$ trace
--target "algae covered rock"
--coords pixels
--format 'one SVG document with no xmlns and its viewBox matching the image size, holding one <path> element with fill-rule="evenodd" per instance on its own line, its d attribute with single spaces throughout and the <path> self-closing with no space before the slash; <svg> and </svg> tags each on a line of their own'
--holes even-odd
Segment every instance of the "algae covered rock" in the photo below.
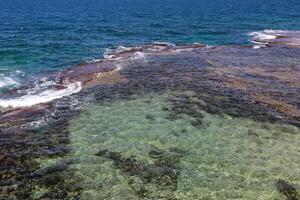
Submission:
<svg viewBox="0 0 300 200">
<path fill-rule="evenodd" d="M 222 113 L 216 114 L 209 114 L 203 110 L 204 103 L 192 93 L 155 95 L 135 96 L 133 98 L 113 101 L 91 106 L 78 117 L 72 120 L 69 127 L 70 135 L 70 142 L 68 146 L 71 150 L 69 157 L 72 161 L 67 168 L 74 171 L 73 177 L 81 177 L 80 193 L 81 199 L 224 199 L 280 199 L 284 196 L 291 199 L 295 199 L 298 191 L 287 182 L 278 181 L 275 188 L 272 180 L 280 178 L 300 185 L 300 177 L 297 172 L 300 161 L 298 156 L 299 148 L 296 144 L 299 139 L 300 134 L 289 134 L 290 130 L 297 131 L 297 127 L 286 129 L 280 124 L 263 123 L 245 118 L 232 117 Z M 198 121 L 202 123 L 196 126 L 191 122 Z"/>
<path fill-rule="evenodd" d="M 287 200 L 298 200 L 299 198 L 299 197 L 296 190 L 294 186 L 287 182 L 281 179 L 278 179 L 276 183 L 276 187 L 278 191 L 279 192 L 285 196 Z"/>
</svg>

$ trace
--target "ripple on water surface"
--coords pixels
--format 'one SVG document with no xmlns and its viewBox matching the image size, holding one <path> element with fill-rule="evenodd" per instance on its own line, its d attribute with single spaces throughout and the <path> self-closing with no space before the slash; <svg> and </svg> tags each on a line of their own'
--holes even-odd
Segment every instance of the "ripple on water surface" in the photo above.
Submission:
<svg viewBox="0 0 300 200">
<path fill-rule="evenodd" d="M 113 101 L 91 106 L 77 118 L 73 119 L 70 123 L 70 146 L 72 150 L 70 155 L 60 160 L 39 159 L 41 166 L 52 166 L 62 162 L 68 163 L 68 169 L 74 172 L 73 176 L 65 178 L 65 183 L 70 182 L 78 184 L 82 199 L 254 199 L 298 199 L 298 194 L 300 183 L 300 155 L 300 138 L 299 129 L 290 125 L 263 123 L 244 118 L 235 118 L 225 115 L 214 115 L 206 113 L 200 109 L 205 104 L 191 93 L 187 92 L 178 96 L 174 94 L 138 96 L 130 99 Z M 41 196 L 47 192 L 47 188 L 41 185 L 36 190 L 32 196 L 36 197 Z"/>
</svg>

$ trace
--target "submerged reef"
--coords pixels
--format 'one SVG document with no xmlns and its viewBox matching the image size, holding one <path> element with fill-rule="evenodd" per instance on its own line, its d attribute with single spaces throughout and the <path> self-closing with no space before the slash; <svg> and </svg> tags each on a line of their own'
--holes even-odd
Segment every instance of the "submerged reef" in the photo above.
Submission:
<svg viewBox="0 0 300 200">
<path fill-rule="evenodd" d="M 196 99 L 190 91 L 186 93 L 157 95 L 137 96 L 127 100 L 114 101 L 88 107 L 81 115 L 70 122 L 70 142 L 68 146 L 71 152 L 64 158 L 64 162 L 73 161 L 68 166 L 74 173 L 73 177 L 82 180 L 76 184 L 81 190 L 81 199 L 225 199 L 283 199 L 299 199 L 297 192 L 300 184 L 298 155 L 300 138 L 299 129 L 291 125 L 264 123 L 257 122 L 246 118 L 234 118 L 227 115 L 209 114 L 195 105 L 201 103 L 201 99 Z M 177 95 L 185 96 L 179 99 Z M 48 160 L 42 160 L 41 165 Z M 57 163 L 62 161 L 58 158 Z M 194 116 L 195 112 L 200 114 Z M 197 120 L 202 121 L 195 124 Z"/>
<path fill-rule="evenodd" d="M 285 181 L 281 179 L 280 179 L 276 182 L 276 186 L 279 192 L 283 194 L 288 200 L 297 200 L 299 196 L 298 195 L 296 189 L 291 185 Z"/>
<path fill-rule="evenodd" d="M 57 93 L 65 89 L 65 83 L 80 83 L 80 91 L 69 96 L 61 95 L 61 98 L 28 107 L 0 107 L 0 199 L 175 199 L 285 199 L 292 200 L 299 199 L 300 188 L 300 129 L 300 51 L 297 32 L 289 33 L 280 32 L 258 48 L 250 46 L 221 46 L 213 47 L 200 44 L 188 45 L 173 45 L 166 43 L 158 43 L 129 48 L 118 48 L 113 50 L 100 60 L 75 66 L 53 75 L 55 84 L 51 83 Z M 20 99 L 18 91 L 12 90 L 5 94 L 1 94 L 1 99 L 10 96 Z M 24 92 L 32 86 L 24 86 Z M 255 42 L 260 39 L 256 35 Z"/>
</svg>

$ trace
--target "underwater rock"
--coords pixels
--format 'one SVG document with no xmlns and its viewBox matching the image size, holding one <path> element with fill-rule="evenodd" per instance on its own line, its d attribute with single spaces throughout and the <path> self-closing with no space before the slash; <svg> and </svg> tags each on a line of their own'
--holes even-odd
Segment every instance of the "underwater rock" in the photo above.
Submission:
<svg viewBox="0 0 300 200">
<path fill-rule="evenodd" d="M 102 156 L 107 155 L 105 154 L 109 151 L 107 150 L 101 150 L 95 154 L 95 156 L 99 156 L 97 157 Z"/>
<path fill-rule="evenodd" d="M 61 163 L 58 163 L 52 166 L 50 166 L 46 168 L 38 170 L 34 173 L 34 176 L 41 176 L 49 174 L 53 174 L 56 173 L 61 172 L 67 169 L 68 165 L 68 163 L 63 162 L 59 162 Z"/>
<path fill-rule="evenodd" d="M 110 61 L 103 61 L 105 60 L 93 63 L 85 63 L 68 69 L 64 72 L 60 73 L 60 82 L 64 82 L 65 80 L 69 80 L 76 81 L 81 83 L 83 88 L 87 89 L 98 85 L 100 84 L 107 85 L 112 85 L 118 83 L 123 83 L 127 81 L 125 77 L 122 76 L 119 72 L 119 68 L 118 64 L 115 63 Z"/>
<path fill-rule="evenodd" d="M 154 121 L 155 120 L 154 116 L 150 114 L 146 114 L 146 118 L 151 121 Z"/>
<path fill-rule="evenodd" d="M 135 190 L 135 194 L 140 198 L 144 198 L 142 199 L 147 198 L 150 197 L 148 195 L 148 191 L 144 188 L 146 187 L 143 187 L 141 188 L 136 191 Z"/>
<path fill-rule="evenodd" d="M 149 152 L 149 156 L 152 158 L 158 158 L 162 156 L 163 156 L 164 152 L 161 150 L 152 150 Z"/>
<path fill-rule="evenodd" d="M 80 117 L 71 121 L 71 145 L 74 149 L 74 158 L 79 160 L 70 168 L 76 168 L 78 177 L 84 177 L 83 198 L 96 199 L 116 198 L 141 199 L 251 199 L 280 199 L 280 194 L 274 191 L 274 185 L 268 182 L 279 174 L 286 173 L 288 177 L 293 177 L 294 182 L 298 184 L 297 165 L 299 159 L 297 155 L 299 134 L 288 134 L 300 130 L 295 127 L 285 129 L 281 123 L 276 124 L 259 122 L 247 118 L 224 115 L 210 114 L 204 111 L 205 107 L 202 99 L 207 100 L 200 95 L 192 91 L 173 91 L 162 95 L 150 94 L 127 97 L 115 100 L 101 101 L 95 105 L 90 106 Z M 163 107 L 172 108 L 178 102 L 184 105 L 182 110 L 188 114 L 179 114 L 176 120 L 167 120 L 171 109 L 162 109 Z M 201 113 L 203 126 L 199 127 L 192 126 L 190 122 L 195 111 Z M 150 121 L 145 117 L 150 110 L 156 121 Z M 215 101 L 222 102 L 222 98 L 218 96 Z M 262 137 L 271 136 L 267 140 Z M 187 110 L 190 105 L 193 109 Z M 108 93 L 106 98 L 110 97 Z"/>
<path fill-rule="evenodd" d="M 159 156 L 154 156 L 155 161 L 155 165 L 146 164 L 138 162 L 135 158 L 126 158 L 122 157 L 121 153 L 115 152 L 107 152 L 102 156 L 110 159 L 114 161 L 114 165 L 125 173 L 129 174 L 131 176 L 137 176 L 141 178 L 145 183 L 154 183 L 162 187 L 171 187 L 175 191 L 177 184 L 177 177 L 179 174 L 179 170 L 177 165 L 178 159 L 174 157 L 168 155 L 164 152 L 152 151 L 148 153 L 153 156 L 159 154 Z"/>
<path fill-rule="evenodd" d="M 187 155 L 188 151 L 187 151 L 183 149 L 181 149 L 177 147 L 171 147 L 169 150 L 170 152 L 180 157 L 184 157 L 182 156 Z"/>
<path fill-rule="evenodd" d="M 74 196 L 79 194 L 80 187 L 71 188 L 72 184 L 63 184 L 68 176 L 61 178 L 57 174 L 70 172 L 69 166 L 56 166 L 53 168 L 41 169 L 34 160 L 43 157 L 49 158 L 62 157 L 70 153 L 70 149 L 66 148 L 69 143 L 70 135 L 68 131 L 69 121 L 81 112 L 80 106 L 93 102 L 100 104 L 121 100 L 130 99 L 135 95 L 155 94 L 159 95 L 169 92 L 173 93 L 159 111 L 168 113 L 162 117 L 173 121 L 186 119 L 192 127 L 164 131 L 171 137 L 178 139 L 186 138 L 182 142 L 186 142 L 191 129 L 207 133 L 204 129 L 210 126 L 210 121 L 204 119 L 204 111 L 211 114 L 220 116 L 227 115 L 233 118 L 249 118 L 259 122 L 278 122 L 291 124 L 300 127 L 299 108 L 300 71 L 298 67 L 300 50 L 294 46 L 287 48 L 281 43 L 287 40 L 279 36 L 276 41 L 282 41 L 267 48 L 257 50 L 250 47 L 224 46 L 209 48 L 204 45 L 188 45 L 178 46 L 162 44 L 153 44 L 118 50 L 102 60 L 91 63 L 86 63 L 68 69 L 58 75 L 60 82 L 67 80 L 79 81 L 83 83 L 83 89 L 80 93 L 44 104 L 26 108 L 1 110 L 0 117 L 0 146 L 1 164 L 0 171 L 3 187 L 11 187 L 8 196 L 16 195 L 20 199 L 29 199 L 35 185 L 48 185 L 49 190 L 45 197 L 57 199 L 66 197 L 75 189 Z M 179 173 L 178 163 L 186 153 L 185 150 L 167 147 L 167 150 L 154 149 L 148 153 L 152 163 L 144 163 L 133 157 L 123 157 L 122 153 L 105 150 L 91 154 L 113 160 L 115 167 L 127 174 L 139 177 L 145 182 L 153 182 L 160 187 L 168 185 L 175 190 Z M 243 134 L 250 135 L 252 143 L 254 137 L 267 138 L 276 145 L 280 145 L 274 139 L 286 139 L 285 132 L 298 136 L 298 130 L 295 126 L 293 129 L 264 135 L 259 132 L 251 131 L 249 126 Z M 278 190 L 293 197 L 294 192 L 287 183 L 278 180 L 277 185 Z M 141 118 L 148 119 L 142 123 L 155 123 L 160 120 L 157 116 L 144 113 Z M 135 191 L 141 196 L 145 195 L 147 188 Z M 35 172 L 39 172 L 44 175 L 31 176 Z M 157 140 L 162 143 L 168 143 L 167 139 Z M 47 169 L 54 177 L 47 177 Z M 207 148 L 204 143 L 202 148 L 207 152 Z M 90 94 L 93 100 L 87 100 Z M 11 186 L 18 184 L 17 189 Z M 244 144 L 241 149 L 250 144 Z"/>
<path fill-rule="evenodd" d="M 279 179 L 279 181 L 278 179 L 276 183 L 275 186 L 276 184 L 276 189 L 277 189 L 279 193 L 283 194 L 286 198 L 288 200 L 298 200 L 299 198 L 299 197 L 296 190 L 292 185 L 285 181 L 281 179 Z"/>
<path fill-rule="evenodd" d="M 57 110 L 51 105 L 39 106 L 37 108 L 19 109 L 6 114 L 4 117 L 9 118 L 9 127 L 3 127 L 5 131 L 0 131 L 0 144 L 2 148 L 0 150 L 0 155 L 5 155 L 1 158 L 0 176 L 2 185 L 0 187 L 0 191 L 3 188 L 12 188 L 5 191 L 9 197 L 15 196 L 15 199 L 32 199 L 32 194 L 36 187 L 43 185 L 47 185 L 48 188 L 55 187 L 64 182 L 64 178 L 61 177 L 61 173 L 67 170 L 67 164 L 62 163 L 51 167 L 42 169 L 36 159 L 44 156 L 48 157 L 63 156 L 67 154 L 69 150 L 66 146 L 68 142 L 67 135 L 68 135 L 66 117 L 72 114 L 76 114 L 76 112 L 70 112 L 70 109 Z M 49 114 L 50 110 L 52 111 L 52 115 L 60 116 L 58 120 L 51 120 L 51 123 L 42 126 L 42 128 L 31 126 L 31 123 L 39 118 L 43 118 Z M 66 188 L 67 184 L 59 186 L 63 189 Z M 63 116 L 60 112 L 64 112 Z M 18 114 L 14 116 L 17 112 Z"/>
<path fill-rule="evenodd" d="M 195 101 L 196 97 L 191 94 L 187 94 L 183 92 L 180 96 L 178 95 L 173 98 L 174 99 L 169 99 L 171 106 L 168 108 L 163 108 L 164 111 L 168 111 L 169 113 L 168 119 L 173 120 L 179 119 L 182 115 L 186 115 L 192 118 L 192 120 L 190 120 L 191 125 L 195 127 L 200 127 L 204 124 L 202 122 L 203 116 L 202 112 L 203 110 L 202 106 L 204 105 L 202 101 Z"/>
<path fill-rule="evenodd" d="M 252 136 L 259 137 L 258 133 L 257 133 L 252 129 L 251 128 L 248 132 L 248 135 Z"/>
<path fill-rule="evenodd" d="M 296 48 L 300 48 L 300 31 L 294 31 L 276 30 L 266 30 L 262 31 L 254 32 L 250 33 L 250 36 L 252 36 L 253 41 L 257 43 L 262 44 L 265 46 L 272 47 L 280 46 L 284 46 Z"/>
</svg>

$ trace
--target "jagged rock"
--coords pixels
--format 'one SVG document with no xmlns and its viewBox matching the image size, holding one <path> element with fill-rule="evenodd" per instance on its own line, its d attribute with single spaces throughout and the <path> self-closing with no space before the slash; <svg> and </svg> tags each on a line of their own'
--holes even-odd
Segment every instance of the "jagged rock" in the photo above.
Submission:
<svg viewBox="0 0 300 200">
<path fill-rule="evenodd" d="M 285 181 L 281 179 L 279 179 L 278 181 L 277 179 L 276 185 L 276 189 L 277 189 L 279 193 L 283 194 L 286 198 L 288 200 L 298 200 L 299 198 L 296 190 L 294 186 Z"/>
</svg>

